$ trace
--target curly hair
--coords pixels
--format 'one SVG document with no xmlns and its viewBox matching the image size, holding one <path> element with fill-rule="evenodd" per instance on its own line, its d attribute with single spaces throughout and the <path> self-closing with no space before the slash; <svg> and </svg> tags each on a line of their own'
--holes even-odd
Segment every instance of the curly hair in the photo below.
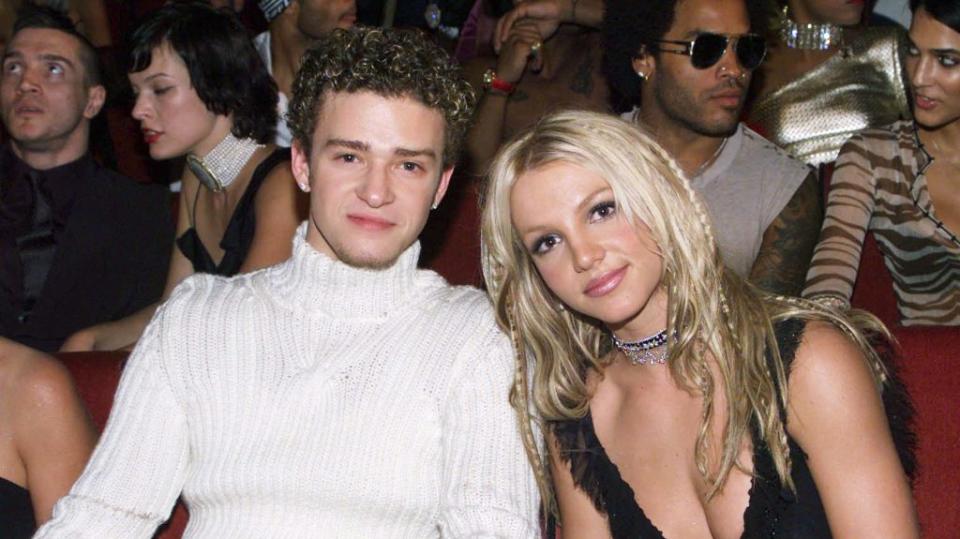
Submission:
<svg viewBox="0 0 960 539">
<path fill-rule="evenodd" d="M 643 45 L 655 51 L 654 43 L 663 38 L 674 24 L 678 0 L 606 0 L 602 25 L 602 40 L 604 53 L 603 70 L 606 77 L 615 94 L 615 99 L 638 102 L 640 93 L 640 81 L 631 64 Z M 772 15 L 767 0 L 744 0 L 745 2 L 752 32 L 765 35 Z"/>
<path fill-rule="evenodd" d="M 611 116 L 583 111 L 570 111 L 551 114 L 504 146 L 491 164 L 482 202 L 483 273 L 501 327 L 512 334 L 517 358 L 512 400 L 546 506 L 551 509 L 552 492 L 542 450 L 536 445 L 529 401 L 544 423 L 580 418 L 588 412 L 589 396 L 586 376 L 589 371 L 602 372 L 613 358 L 610 333 L 600 322 L 570 309 L 556 309 L 557 300 L 543 280 L 511 221 L 510 202 L 512 187 L 521 175 L 555 162 L 573 163 L 602 176 L 610 184 L 618 210 L 632 223 L 645 222 L 663 258 L 660 286 L 668 293 L 667 332 L 677 337 L 668 347 L 667 365 L 677 385 L 702 396 L 703 405 L 695 452 L 697 468 L 710 487 L 709 497 L 720 491 L 736 462 L 742 441 L 749 436 L 752 418 L 770 450 L 782 485 L 792 488 L 788 442 L 779 407 L 786 406 L 786 374 L 772 326 L 774 321 L 790 317 L 829 321 L 851 338 L 865 354 L 878 386 L 888 381 L 886 369 L 860 328 L 889 337 L 883 325 L 870 315 L 855 313 L 856 321 L 808 301 L 770 296 L 750 285 L 723 265 L 706 211 L 675 161 L 648 135 L 635 126 Z M 725 426 L 720 440 L 713 440 L 708 427 L 718 414 L 715 407 L 717 391 L 723 394 Z M 719 441 L 721 458 L 715 467 L 708 463 L 709 447 Z"/>
<path fill-rule="evenodd" d="M 475 93 L 462 76 L 460 69 L 440 47 L 434 45 L 422 32 L 355 27 L 347 30 L 338 29 L 319 39 L 305 54 L 293 86 L 288 115 L 288 123 L 294 138 L 308 156 L 311 149 L 311 141 L 326 92 L 353 92 L 369 91 L 385 97 L 410 97 L 441 113 L 445 121 L 443 164 L 446 169 L 455 163 L 471 120 L 476 99 Z"/>
<path fill-rule="evenodd" d="M 166 44 L 184 61 L 190 76 L 190 82 L 207 109 L 216 114 L 233 116 L 232 134 L 241 138 L 252 138 L 261 143 L 273 142 L 276 127 L 278 90 L 275 83 L 236 15 L 230 9 L 215 9 L 205 2 L 173 2 L 147 15 L 130 37 L 130 62 L 128 73 L 143 71 L 149 67 L 154 50 Z"/>
</svg>

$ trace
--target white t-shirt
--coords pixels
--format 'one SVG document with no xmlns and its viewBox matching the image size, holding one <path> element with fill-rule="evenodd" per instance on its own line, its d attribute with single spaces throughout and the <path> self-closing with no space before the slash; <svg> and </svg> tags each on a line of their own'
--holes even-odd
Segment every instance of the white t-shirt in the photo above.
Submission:
<svg viewBox="0 0 960 539">
<path fill-rule="evenodd" d="M 287 147 L 291 146 L 292 136 L 286 121 L 286 115 L 288 108 L 288 98 L 283 92 L 278 92 L 278 100 L 277 105 L 278 117 L 277 121 L 275 143 L 279 146 Z M 269 31 L 265 31 L 254 38 L 253 42 L 256 49 L 264 62 L 268 72 L 272 75 L 271 37 Z"/>
</svg>

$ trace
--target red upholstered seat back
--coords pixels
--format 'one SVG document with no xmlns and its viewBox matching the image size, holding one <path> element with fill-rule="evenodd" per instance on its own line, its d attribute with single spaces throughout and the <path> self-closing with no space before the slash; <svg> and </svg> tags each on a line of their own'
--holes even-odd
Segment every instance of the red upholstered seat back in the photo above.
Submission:
<svg viewBox="0 0 960 539">
<path fill-rule="evenodd" d="M 872 233 L 869 233 L 865 242 L 852 303 L 856 307 L 871 311 L 885 322 L 899 342 L 902 352 L 901 373 L 917 410 L 916 427 L 919 439 L 917 457 L 920 468 L 914 491 L 924 537 L 948 539 L 955 538 L 960 527 L 960 453 L 960 327 L 904 327 L 899 324 L 892 281 Z"/>
<path fill-rule="evenodd" d="M 451 284 L 481 286 L 482 282 L 482 274 L 480 266 L 480 234 L 479 225 L 480 215 L 478 203 L 478 185 L 466 178 L 453 177 L 447 195 L 438 209 L 433 212 L 421 237 L 422 250 L 421 264 L 443 275 Z"/>
<path fill-rule="evenodd" d="M 868 232 L 865 239 L 851 303 L 855 307 L 872 312 L 886 324 L 899 342 L 902 353 L 901 373 L 916 408 L 916 431 L 918 435 L 917 459 L 919 467 L 914 493 L 924 537 L 936 539 L 954 539 L 960 526 L 960 468 L 956 464 L 960 458 L 960 351 L 960 328 L 942 327 L 905 327 L 900 325 L 892 279 L 886 267 L 873 233 Z M 821 168 L 825 195 L 829 190 L 832 167 Z"/>
<path fill-rule="evenodd" d="M 121 375 L 124 362 L 128 354 L 124 352 L 91 352 L 89 353 L 65 353 L 57 355 L 71 373 L 81 396 L 97 429 L 102 432 L 109 415 L 117 385 Z M 179 539 L 182 535 L 189 517 L 186 508 L 179 500 L 170 519 L 154 536 L 158 539 Z"/>
</svg>

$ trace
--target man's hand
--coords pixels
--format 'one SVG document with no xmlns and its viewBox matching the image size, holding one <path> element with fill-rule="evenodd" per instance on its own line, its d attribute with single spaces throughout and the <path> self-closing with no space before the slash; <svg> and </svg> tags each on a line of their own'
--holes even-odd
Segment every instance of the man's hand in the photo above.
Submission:
<svg viewBox="0 0 960 539">
<path fill-rule="evenodd" d="M 542 40 L 550 39 L 561 23 L 572 22 L 573 0 L 528 0 L 517 2 L 514 8 L 498 21 L 494 31 L 493 46 L 495 51 L 500 52 L 501 47 L 509 40 L 513 28 L 519 21 L 529 21 L 536 25 Z"/>
<path fill-rule="evenodd" d="M 542 35 L 534 22 L 528 19 L 521 19 L 512 24 L 506 40 L 500 48 L 496 69 L 497 77 L 509 83 L 514 84 L 518 83 L 522 77 L 529 62 L 532 69 L 537 70 L 542 69 L 542 58 L 538 48 L 542 46 Z"/>
</svg>

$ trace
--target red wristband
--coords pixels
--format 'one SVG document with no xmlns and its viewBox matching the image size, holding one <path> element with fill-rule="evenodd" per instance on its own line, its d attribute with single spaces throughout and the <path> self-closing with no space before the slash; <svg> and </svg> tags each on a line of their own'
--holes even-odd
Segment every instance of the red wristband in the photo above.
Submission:
<svg viewBox="0 0 960 539">
<path fill-rule="evenodd" d="M 496 72 L 492 69 L 488 69 L 483 75 L 483 87 L 488 90 L 493 90 L 508 95 L 515 91 L 516 85 L 506 81 L 497 77 Z"/>
</svg>

